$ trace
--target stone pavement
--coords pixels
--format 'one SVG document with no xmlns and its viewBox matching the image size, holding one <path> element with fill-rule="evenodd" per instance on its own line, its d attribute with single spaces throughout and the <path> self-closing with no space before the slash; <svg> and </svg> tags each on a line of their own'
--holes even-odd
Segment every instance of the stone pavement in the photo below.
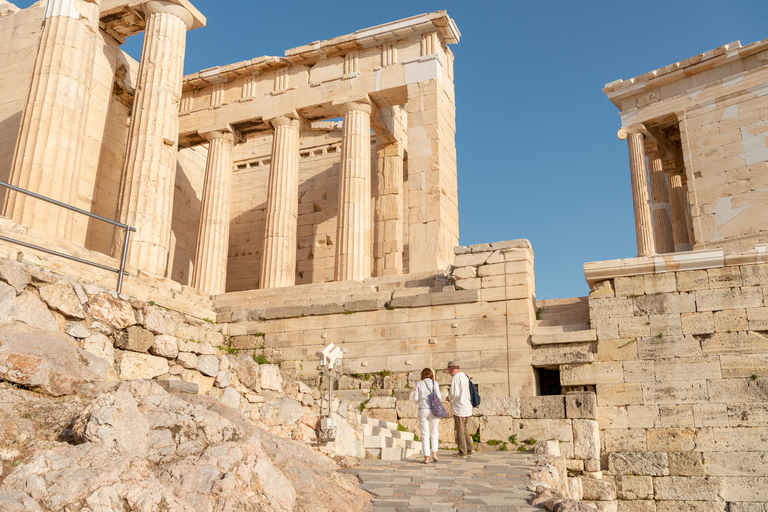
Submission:
<svg viewBox="0 0 768 512">
<path fill-rule="evenodd" d="M 357 475 L 361 482 L 361 487 L 374 495 L 373 512 L 445 512 L 471 510 L 487 512 L 531 512 L 545 509 L 528 505 L 526 500 L 533 494 L 526 488 L 529 481 L 526 476 L 539 456 L 517 452 L 477 452 L 466 458 L 454 457 L 455 451 L 441 451 L 439 455 L 439 462 L 426 465 L 420 463 L 421 458 L 402 461 L 385 461 L 367 458 L 357 467 L 346 471 Z"/>
</svg>

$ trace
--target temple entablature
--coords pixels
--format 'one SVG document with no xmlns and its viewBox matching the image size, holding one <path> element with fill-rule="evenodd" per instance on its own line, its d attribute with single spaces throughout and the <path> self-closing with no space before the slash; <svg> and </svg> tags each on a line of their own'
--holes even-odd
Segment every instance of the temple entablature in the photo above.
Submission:
<svg viewBox="0 0 768 512">
<path fill-rule="evenodd" d="M 168 12 L 174 13 L 185 21 L 188 30 L 204 27 L 206 23 L 206 17 L 188 0 L 101 0 L 100 27 L 121 43 L 127 38 L 145 30 L 148 11 L 164 10 Z"/>
</svg>

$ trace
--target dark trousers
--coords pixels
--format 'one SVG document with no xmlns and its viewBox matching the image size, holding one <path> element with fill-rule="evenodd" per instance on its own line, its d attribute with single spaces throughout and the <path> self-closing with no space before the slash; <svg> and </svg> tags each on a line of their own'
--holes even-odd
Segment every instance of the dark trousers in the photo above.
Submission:
<svg viewBox="0 0 768 512">
<path fill-rule="evenodd" d="M 470 434 L 467 429 L 467 424 L 470 417 L 462 417 L 454 416 L 454 423 L 456 439 L 456 442 L 458 449 L 460 455 L 468 455 L 473 453 L 474 449 L 473 442 Z"/>
</svg>

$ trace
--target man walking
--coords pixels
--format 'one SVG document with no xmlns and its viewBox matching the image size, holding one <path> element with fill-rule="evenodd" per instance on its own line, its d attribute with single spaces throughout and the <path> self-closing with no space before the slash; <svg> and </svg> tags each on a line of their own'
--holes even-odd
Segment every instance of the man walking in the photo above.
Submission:
<svg viewBox="0 0 768 512">
<path fill-rule="evenodd" d="M 460 369 L 458 363 L 451 361 L 448 365 L 448 370 L 452 378 L 450 392 L 446 399 L 450 401 L 450 411 L 454 418 L 456 441 L 459 452 L 457 456 L 461 457 L 465 457 L 472 454 L 474 450 L 473 442 L 470 434 L 467 429 L 468 418 L 472 416 L 473 411 L 469 388 L 469 379 Z"/>
</svg>

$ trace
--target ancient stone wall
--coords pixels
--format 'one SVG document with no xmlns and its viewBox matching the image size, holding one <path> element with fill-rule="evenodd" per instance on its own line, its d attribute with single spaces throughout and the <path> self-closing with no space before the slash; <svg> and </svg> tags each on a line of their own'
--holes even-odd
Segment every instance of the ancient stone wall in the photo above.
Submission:
<svg viewBox="0 0 768 512">
<path fill-rule="evenodd" d="M 712 261 L 696 270 L 648 270 L 595 282 L 589 299 L 591 323 L 598 336 L 593 362 L 560 366 L 562 386 L 594 386 L 597 394 L 597 420 L 601 429 L 602 486 L 615 491 L 621 510 L 691 510 L 707 500 L 707 510 L 758 511 L 768 499 L 768 470 L 763 461 L 768 455 L 768 380 L 766 376 L 768 353 L 768 262 L 764 245 L 749 252 Z"/>
</svg>

